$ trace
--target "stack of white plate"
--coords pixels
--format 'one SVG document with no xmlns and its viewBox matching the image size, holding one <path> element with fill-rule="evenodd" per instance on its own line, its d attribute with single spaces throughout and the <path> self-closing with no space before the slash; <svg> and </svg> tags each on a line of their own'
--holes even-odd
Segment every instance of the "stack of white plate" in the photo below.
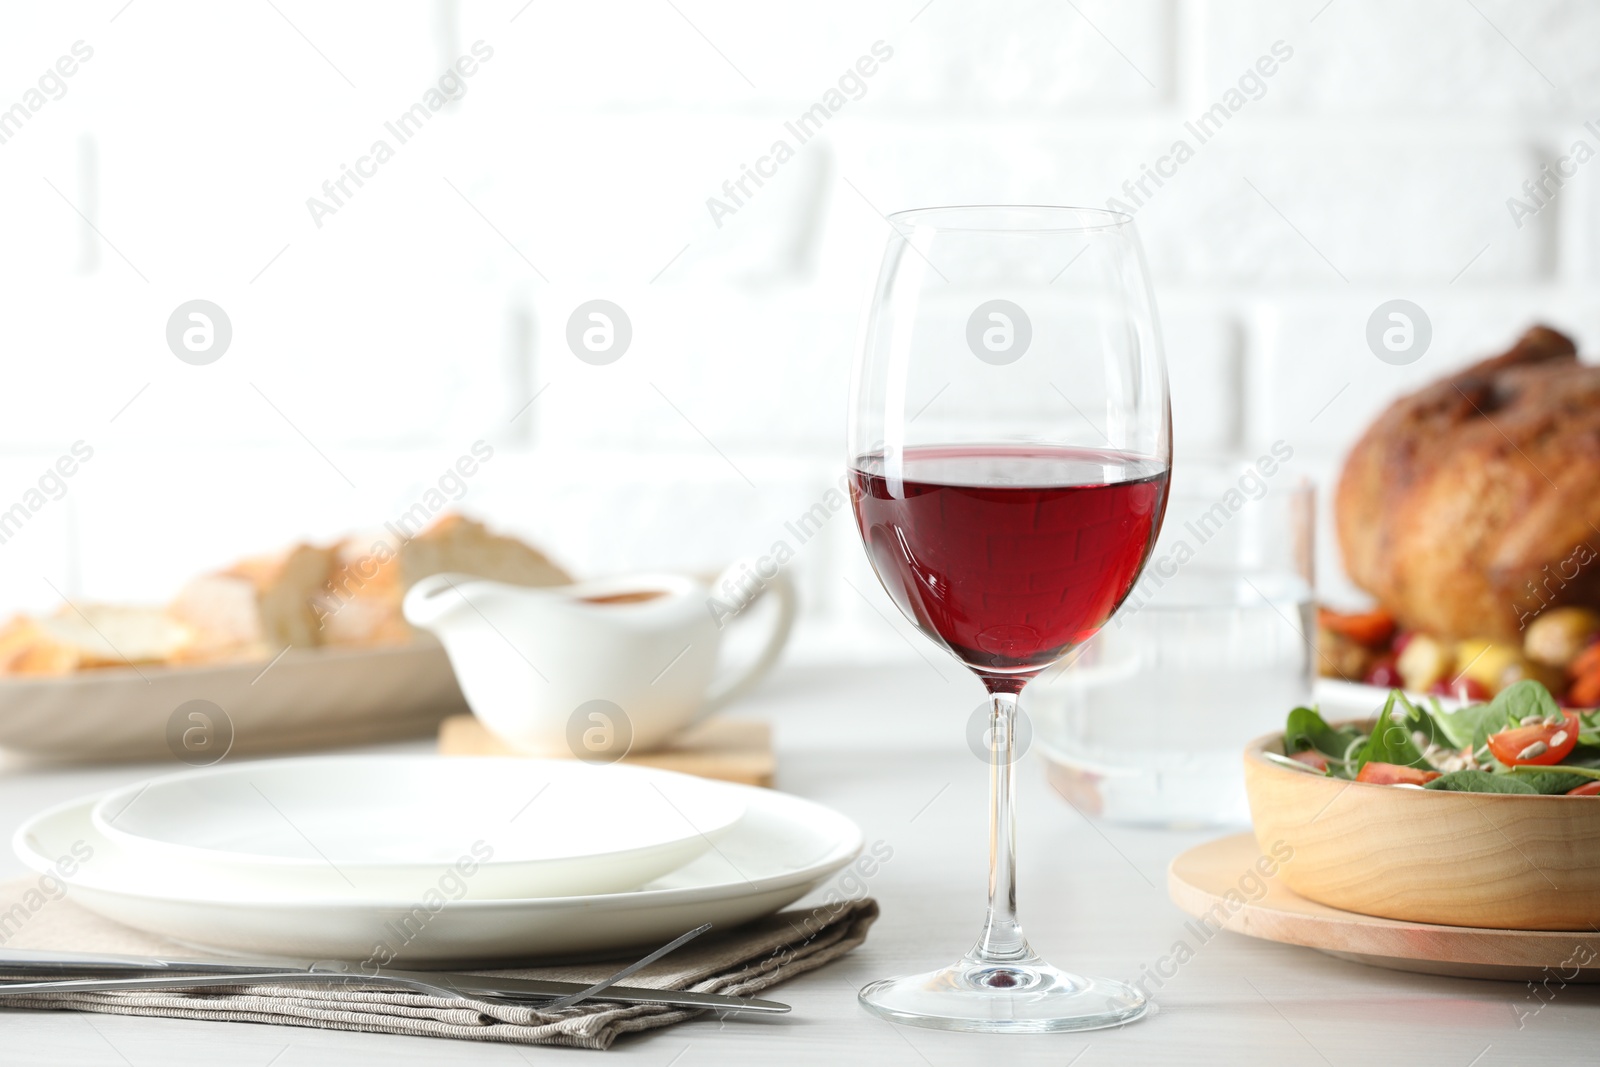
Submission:
<svg viewBox="0 0 1600 1067">
<path fill-rule="evenodd" d="M 12 842 L 19 857 L 34 870 L 53 871 L 64 856 L 79 863 L 69 880 L 73 899 L 110 919 L 179 941 L 227 952 L 412 964 L 573 957 L 662 942 L 703 923 L 729 927 L 791 904 L 859 854 L 862 836 L 854 823 L 825 807 L 784 794 L 645 768 L 551 760 L 370 756 L 324 757 L 241 764 L 176 774 L 50 809 L 23 825 Z"/>
</svg>

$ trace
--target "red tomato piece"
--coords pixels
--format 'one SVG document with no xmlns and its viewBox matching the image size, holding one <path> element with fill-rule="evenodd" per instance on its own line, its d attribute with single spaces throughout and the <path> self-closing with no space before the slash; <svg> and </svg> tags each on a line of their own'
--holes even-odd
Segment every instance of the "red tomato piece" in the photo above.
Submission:
<svg viewBox="0 0 1600 1067">
<path fill-rule="evenodd" d="M 1594 780 L 1568 791 L 1566 795 L 1571 796 L 1600 796 L 1600 780 Z"/>
<path fill-rule="evenodd" d="M 1573 673 L 1574 680 L 1566 695 L 1566 699 L 1569 705 L 1584 708 L 1594 707 L 1600 704 L 1600 668 Z"/>
<path fill-rule="evenodd" d="M 1569 672 L 1575 676 L 1600 672 L 1600 636 L 1588 644 L 1568 666 Z"/>
<path fill-rule="evenodd" d="M 1495 758 L 1507 766 L 1524 765 L 1552 765 L 1560 762 L 1577 744 L 1579 721 L 1576 716 L 1564 712 L 1564 721 L 1559 724 L 1536 723 L 1526 726 L 1520 726 L 1501 731 L 1488 737 L 1488 745 Z"/>
<path fill-rule="evenodd" d="M 1325 772 L 1328 767 L 1328 756 L 1314 750 L 1306 750 L 1293 754 L 1290 758 Z"/>
<path fill-rule="evenodd" d="M 1395 785 L 1401 784 L 1422 785 L 1441 776 L 1438 771 L 1373 761 L 1364 764 L 1355 779 L 1360 782 Z"/>
<path fill-rule="evenodd" d="M 1396 624 L 1392 615 L 1381 609 L 1365 613 L 1348 614 L 1336 612 L 1326 608 L 1318 608 L 1318 623 L 1328 630 L 1368 647 L 1377 647 L 1386 644 L 1394 633 Z"/>
</svg>

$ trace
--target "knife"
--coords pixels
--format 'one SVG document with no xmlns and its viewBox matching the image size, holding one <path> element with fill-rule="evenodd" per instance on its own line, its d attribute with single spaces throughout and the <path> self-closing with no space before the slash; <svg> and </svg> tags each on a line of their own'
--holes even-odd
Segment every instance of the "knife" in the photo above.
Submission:
<svg viewBox="0 0 1600 1067">
<path fill-rule="evenodd" d="M 264 984 L 388 984 L 438 994 L 529 1003 L 567 998 L 593 988 L 576 982 L 464 974 L 446 971 L 383 970 L 374 976 L 345 970 L 344 965 L 327 961 L 282 960 L 233 962 L 91 954 L 57 951 L 0 950 L 0 976 L 37 980 L 0 981 L 0 996 L 42 993 L 209 987 Z M 790 1006 L 774 1001 L 677 990 L 611 985 L 593 995 L 600 1000 L 775 1014 L 789 1012 Z M 38 981 L 40 973 L 52 976 Z"/>
<path fill-rule="evenodd" d="M 588 988 L 580 983 L 528 979 L 496 978 L 441 972 L 384 972 L 377 976 L 296 970 L 286 971 L 246 971 L 222 973 L 53 978 L 40 981 L 0 981 L 0 997 L 44 993 L 203 988 L 267 984 L 391 984 L 426 992 L 457 996 L 468 999 L 487 999 L 538 1006 L 541 1001 L 557 999 L 584 992 Z M 596 996 L 597 1000 L 769 1014 L 789 1013 L 790 1005 L 768 1000 L 683 991 L 612 985 Z"/>
</svg>

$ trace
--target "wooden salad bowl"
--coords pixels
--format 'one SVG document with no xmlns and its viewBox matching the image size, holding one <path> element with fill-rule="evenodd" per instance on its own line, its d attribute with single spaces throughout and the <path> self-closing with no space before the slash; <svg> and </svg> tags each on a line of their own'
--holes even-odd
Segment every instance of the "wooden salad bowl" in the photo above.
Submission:
<svg viewBox="0 0 1600 1067">
<path fill-rule="evenodd" d="M 1264 856 L 1292 850 L 1276 877 L 1300 896 L 1331 907 L 1394 920 L 1496 929 L 1593 931 L 1600 926 L 1600 797 L 1463 793 L 1421 790 L 1319 777 L 1273 763 L 1262 752 L 1282 752 L 1282 733 L 1273 733 L 1252 741 L 1244 751 L 1244 772 L 1255 835 Z"/>
</svg>

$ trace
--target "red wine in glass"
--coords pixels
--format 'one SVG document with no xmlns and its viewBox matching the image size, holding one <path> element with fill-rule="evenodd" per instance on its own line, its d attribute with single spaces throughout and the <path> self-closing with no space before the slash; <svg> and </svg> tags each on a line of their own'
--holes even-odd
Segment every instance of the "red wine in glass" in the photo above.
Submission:
<svg viewBox="0 0 1600 1067">
<path fill-rule="evenodd" d="M 896 211 L 863 327 L 851 390 L 845 460 L 860 534 L 881 583 L 910 622 L 976 674 L 989 694 L 987 745 L 989 789 L 988 911 L 971 949 L 948 967 L 873 980 L 857 992 L 863 1009 L 897 1023 L 968 1032 L 1043 1033 L 1126 1025 L 1151 1011 L 1150 995 L 1130 983 L 1055 968 L 1031 947 L 1018 917 L 1015 774 L 1020 704 L 1028 681 L 1090 639 L 1129 594 L 1149 556 L 1164 515 L 1172 450 L 1170 404 L 1158 318 L 1133 219 L 1103 209 L 1028 205 L 973 205 Z"/>
<path fill-rule="evenodd" d="M 907 448 L 899 464 L 887 464 L 882 452 L 859 457 L 851 470 L 852 498 L 863 541 L 882 584 L 904 614 L 926 634 L 980 674 L 1016 676 L 1018 685 L 1097 632 L 1132 589 L 1160 528 L 1169 474 L 1161 462 L 1112 451 L 1037 445 L 931 446 Z"/>
</svg>

